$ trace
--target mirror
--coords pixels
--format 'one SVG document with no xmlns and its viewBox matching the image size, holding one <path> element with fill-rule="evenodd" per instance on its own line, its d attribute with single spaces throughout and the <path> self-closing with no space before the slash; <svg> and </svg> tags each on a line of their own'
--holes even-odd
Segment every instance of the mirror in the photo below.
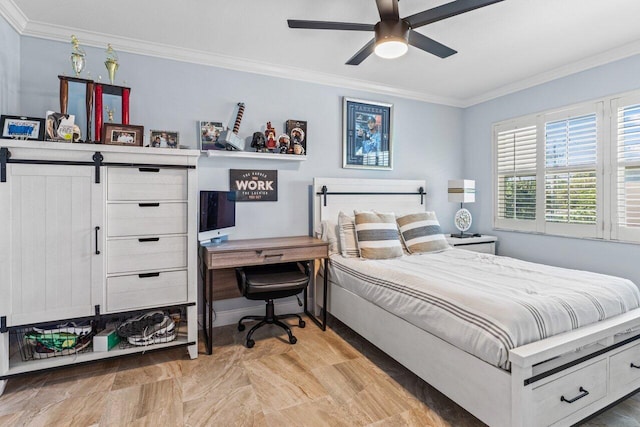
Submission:
<svg viewBox="0 0 640 427">
<path fill-rule="evenodd" d="M 91 134 L 91 121 L 93 109 L 94 87 L 94 81 L 80 78 L 63 76 L 58 76 L 60 83 L 60 112 L 64 114 L 75 115 L 75 123 L 80 129 L 82 134 L 80 140 L 87 142 L 92 141 Z"/>
</svg>

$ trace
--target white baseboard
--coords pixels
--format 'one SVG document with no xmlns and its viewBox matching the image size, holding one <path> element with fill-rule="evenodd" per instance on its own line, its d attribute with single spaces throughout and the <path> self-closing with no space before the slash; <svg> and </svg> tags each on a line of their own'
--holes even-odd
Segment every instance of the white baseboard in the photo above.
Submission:
<svg viewBox="0 0 640 427">
<path fill-rule="evenodd" d="M 243 316 L 254 315 L 265 315 L 265 305 L 260 305 L 258 306 L 248 307 L 229 310 L 219 311 L 215 311 L 215 319 L 213 323 L 213 327 L 228 325 L 237 323 Z M 303 312 L 303 307 L 300 307 L 295 300 L 281 303 L 274 302 L 276 314 L 301 313 Z M 204 322 L 203 315 L 199 313 L 198 317 L 199 329 L 203 329 Z"/>
</svg>

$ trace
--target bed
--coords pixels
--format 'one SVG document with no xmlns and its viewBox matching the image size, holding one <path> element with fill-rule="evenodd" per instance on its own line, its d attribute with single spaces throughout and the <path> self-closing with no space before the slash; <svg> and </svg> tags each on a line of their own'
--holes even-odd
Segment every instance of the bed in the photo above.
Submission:
<svg viewBox="0 0 640 427">
<path fill-rule="evenodd" d="M 330 262 L 326 310 L 484 422 L 492 426 L 523 426 L 572 425 L 623 399 L 640 388 L 640 304 L 637 287 L 627 280 L 591 273 L 573 271 L 451 248 L 436 254 L 403 256 L 400 260 L 363 260 L 333 255 Z M 427 210 L 424 192 L 425 182 L 420 180 L 380 180 L 316 178 L 313 186 L 314 199 L 313 222 L 316 229 L 325 220 L 335 221 L 340 211 L 375 210 L 400 214 Z M 572 298 L 589 300 L 591 309 L 564 307 L 564 316 L 553 312 L 539 314 L 541 320 L 527 324 L 512 313 L 519 311 L 525 312 L 524 318 L 533 316 L 528 302 L 519 301 L 520 294 L 516 292 L 515 305 L 492 317 L 491 321 L 501 327 L 512 316 L 515 320 L 505 334 L 488 333 L 485 326 L 472 333 L 455 322 L 461 316 L 420 306 L 412 307 L 402 298 L 410 294 L 425 295 L 424 300 L 435 296 L 475 314 L 476 292 L 493 292 L 495 306 L 486 308 L 490 312 L 508 304 L 499 283 L 527 281 L 524 292 L 536 293 L 537 288 L 529 283 L 549 281 L 551 276 L 562 284 L 558 294 L 540 296 L 541 301 L 552 298 L 573 304 Z M 482 342 L 478 335 L 494 335 L 493 342 Z M 462 301 L 442 292 L 449 291 L 463 295 Z M 382 288 L 395 288 L 396 294 L 383 294 Z M 315 301 L 322 301 L 321 289 L 317 289 Z M 469 291 L 464 290 L 464 282 L 472 283 Z M 609 286 L 618 289 L 610 294 Z M 610 281 L 606 288 L 599 284 Z"/>
</svg>

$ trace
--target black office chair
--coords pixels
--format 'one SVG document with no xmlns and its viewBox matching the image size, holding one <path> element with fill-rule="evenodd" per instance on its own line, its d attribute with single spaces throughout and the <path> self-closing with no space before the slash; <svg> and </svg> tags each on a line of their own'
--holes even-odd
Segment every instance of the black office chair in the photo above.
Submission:
<svg viewBox="0 0 640 427">
<path fill-rule="evenodd" d="M 310 276 L 308 263 L 303 263 L 303 269 L 300 268 L 299 263 L 290 263 L 265 265 L 249 267 L 236 268 L 236 276 L 240 291 L 248 300 L 266 300 L 266 316 L 244 316 L 238 323 L 238 330 L 243 331 L 246 327 L 241 323 L 246 320 L 260 320 L 260 322 L 252 327 L 246 335 L 246 347 L 251 348 L 256 344 L 251 335 L 259 328 L 266 324 L 276 324 L 287 332 L 290 344 L 295 344 L 297 339 L 292 333 L 290 327 L 279 319 L 298 317 L 298 327 L 305 328 L 305 321 L 297 314 L 275 315 L 274 308 L 274 299 L 283 298 L 299 294 L 308 286 Z"/>
</svg>

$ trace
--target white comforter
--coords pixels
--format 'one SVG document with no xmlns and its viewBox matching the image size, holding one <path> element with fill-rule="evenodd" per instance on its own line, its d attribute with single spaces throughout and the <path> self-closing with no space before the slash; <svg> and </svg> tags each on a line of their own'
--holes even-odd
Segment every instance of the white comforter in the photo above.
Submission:
<svg viewBox="0 0 640 427">
<path fill-rule="evenodd" d="M 617 277 L 532 263 L 514 259 L 456 249 L 451 249 L 439 253 L 407 256 L 389 260 L 366 260 L 335 255 L 331 257 L 331 280 L 405 320 L 490 363 L 505 369 L 509 369 L 508 350 L 513 348 L 620 314 L 640 306 L 640 291 L 631 281 Z"/>
</svg>

